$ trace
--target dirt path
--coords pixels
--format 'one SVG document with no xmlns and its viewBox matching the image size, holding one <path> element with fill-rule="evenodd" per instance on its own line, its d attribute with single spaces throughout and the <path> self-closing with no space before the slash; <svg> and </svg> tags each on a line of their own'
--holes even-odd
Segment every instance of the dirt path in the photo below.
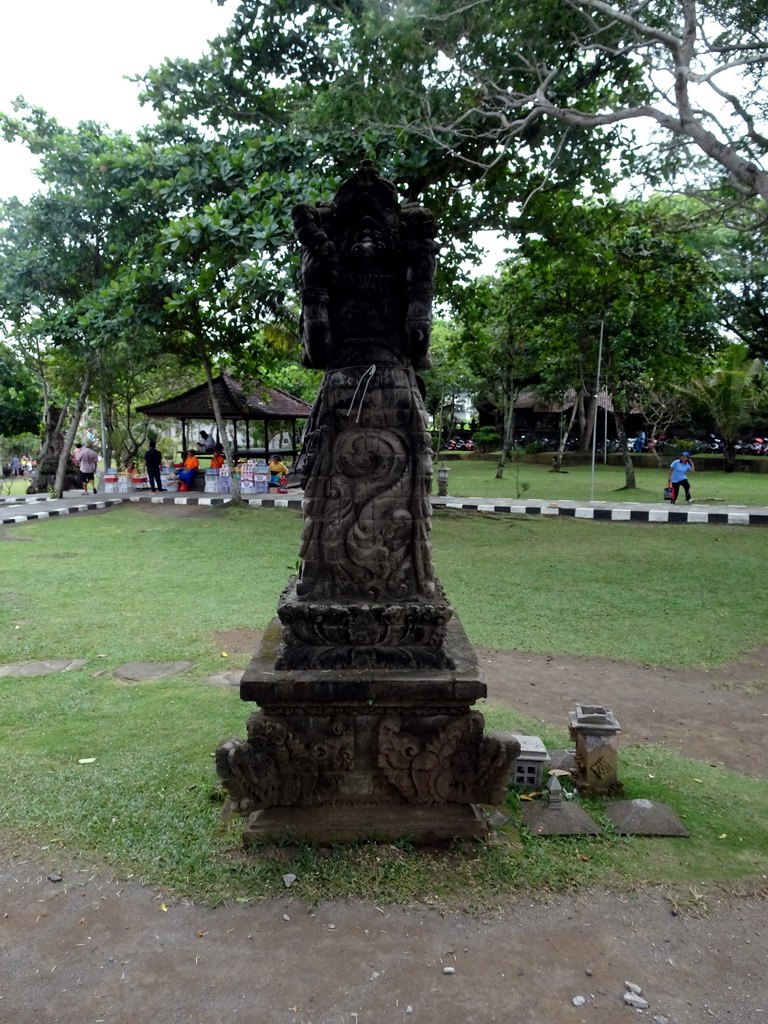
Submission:
<svg viewBox="0 0 768 1024">
<path fill-rule="evenodd" d="M 398 1021 L 449 1024 L 615 1024 L 640 1018 L 660 1024 L 764 1024 L 768 1019 L 768 906 L 768 882 L 747 896 L 707 894 L 708 915 L 677 914 L 664 892 L 652 890 L 633 895 L 597 890 L 544 903 L 525 898 L 491 907 L 483 917 L 339 902 L 310 910 L 291 896 L 254 905 L 212 910 L 181 904 L 136 882 L 114 880 L 101 870 L 53 863 L 45 850 L 14 856 L 8 851 L 0 857 L 0 1024 L 218 1024 L 223 1021 L 269 1024 L 386 1024 Z M 739 771 L 768 777 L 764 735 L 768 726 L 767 650 L 714 672 L 667 670 L 607 660 L 538 655 L 478 648 L 492 700 L 509 702 L 527 714 L 562 727 L 576 701 L 605 703 L 620 717 L 624 742 L 650 740 Z M 236 630 L 215 638 L 230 654 L 254 650 L 260 631 Z M 640 985 L 651 1007 L 640 1013 L 622 1002 L 625 980 Z M 61 882 L 48 881 L 52 870 L 64 875 Z"/>
<path fill-rule="evenodd" d="M 642 1018 L 679 1024 L 702 1024 L 707 1021 L 762 1024 L 768 1014 L 766 988 L 766 904 L 754 898 L 713 903 L 711 917 L 672 916 L 670 903 L 655 890 L 633 897 L 601 890 L 543 905 L 524 900 L 482 918 L 339 902 L 309 910 L 293 899 L 216 910 L 173 904 L 138 884 L 117 882 L 94 872 L 67 873 L 62 883 L 50 883 L 37 865 L 18 860 L 0 872 L 3 900 L 0 1020 L 5 1024 L 217 1024 L 227 1021 L 255 1024 L 384 1024 L 398 1021 L 449 1024 L 570 1024 L 616 1024 L 637 1019 L 637 1012 L 622 1003 L 625 980 L 640 985 L 651 1007 Z M 572 1001 L 581 995 L 587 1002 L 577 1008 Z M 442 974 L 443 966 L 454 967 L 455 975 Z"/>
<path fill-rule="evenodd" d="M 559 655 L 542 655 L 477 647 L 477 652 L 486 678 L 489 700 L 512 704 L 522 712 L 563 729 L 576 702 L 602 704 L 615 712 L 622 728 L 622 742 L 652 742 L 669 747 L 686 756 L 718 764 L 746 774 L 768 777 L 766 738 L 768 731 L 768 647 L 734 663 L 711 670 L 656 668 L 631 662 Z"/>
</svg>

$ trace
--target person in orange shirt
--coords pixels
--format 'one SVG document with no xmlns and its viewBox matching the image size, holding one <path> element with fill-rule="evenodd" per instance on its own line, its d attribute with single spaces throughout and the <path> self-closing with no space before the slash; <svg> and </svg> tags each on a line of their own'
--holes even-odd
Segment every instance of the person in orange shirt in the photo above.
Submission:
<svg viewBox="0 0 768 1024">
<path fill-rule="evenodd" d="M 225 459 L 223 454 L 220 448 L 217 448 L 211 458 L 210 466 L 214 469 L 220 469 L 225 463 Z"/>
<path fill-rule="evenodd" d="M 189 490 L 189 487 L 199 467 L 199 461 L 193 450 L 189 450 L 181 468 L 177 473 L 180 483 L 179 490 Z"/>
</svg>

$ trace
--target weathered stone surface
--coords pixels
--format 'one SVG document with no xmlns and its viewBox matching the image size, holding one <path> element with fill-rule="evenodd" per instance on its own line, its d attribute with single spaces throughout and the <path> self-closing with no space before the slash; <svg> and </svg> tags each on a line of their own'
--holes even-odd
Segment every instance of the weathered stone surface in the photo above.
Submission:
<svg viewBox="0 0 768 1024">
<path fill-rule="evenodd" d="M 419 668 L 451 668 L 445 643 L 445 627 L 453 611 L 439 588 L 432 600 L 414 599 L 398 604 L 391 601 L 352 601 L 306 600 L 299 596 L 300 583 L 292 583 L 283 593 L 278 606 L 278 614 L 283 625 L 285 645 L 276 667 L 282 669 L 311 667 L 315 669 L 372 668 L 418 669 Z"/>
<path fill-rule="evenodd" d="M 456 838 L 477 838 L 486 835 L 487 827 L 480 810 L 474 805 L 411 806 L 390 806 L 377 804 L 367 807 L 363 805 L 333 806 L 318 808 L 293 808 L 275 807 L 256 812 L 249 817 L 244 828 L 244 841 L 249 843 L 266 839 L 305 839 L 323 844 L 368 839 L 388 842 L 405 837 L 417 845 L 446 842 Z"/>
<path fill-rule="evenodd" d="M 601 829 L 579 804 L 567 802 L 551 805 L 542 801 L 521 804 L 521 816 L 524 824 L 533 834 L 550 836 L 555 835 L 596 835 L 601 833 Z"/>
<path fill-rule="evenodd" d="M 87 663 L 87 659 L 47 659 L 39 661 L 17 665 L 0 666 L 0 677 L 13 676 L 33 676 L 50 674 L 58 672 L 75 670 L 84 667 Z"/>
<path fill-rule="evenodd" d="M 278 619 L 266 630 L 261 648 L 242 676 L 240 697 L 261 707 L 249 720 L 247 739 L 229 739 L 216 750 L 217 772 L 229 794 L 228 809 L 252 817 L 245 835 L 293 835 L 322 840 L 422 836 L 424 840 L 485 833 L 487 826 L 474 805 L 501 803 L 512 760 L 521 748 L 516 738 L 483 734 L 484 720 L 471 706 L 486 694 L 475 656 L 432 569 L 430 543 L 431 442 L 415 369 L 427 366 L 437 229 L 430 213 L 415 204 L 400 205 L 396 189 L 366 163 L 339 191 L 331 205 L 297 206 L 292 215 L 303 250 L 301 275 L 303 364 L 326 370 L 303 442 L 304 523 L 300 570 L 278 601 Z"/>
<path fill-rule="evenodd" d="M 202 681 L 203 685 L 208 685 L 238 688 L 240 684 L 245 670 L 224 670 L 211 674 Z"/>
<path fill-rule="evenodd" d="M 276 623 L 265 630 L 263 652 L 252 661 L 241 682 L 241 697 L 258 700 L 262 710 L 250 717 L 247 740 L 232 739 L 220 744 L 216 752 L 218 773 L 229 793 L 231 808 L 244 814 L 266 807 L 283 805 L 310 806 L 360 802 L 367 804 L 502 803 L 512 761 L 519 751 L 519 743 L 507 734 L 483 736 L 483 716 L 470 705 L 485 692 L 474 655 L 457 617 L 451 623 L 451 633 L 457 640 L 456 669 L 427 672 L 386 671 L 284 672 L 263 668 L 274 651 Z"/>
<path fill-rule="evenodd" d="M 620 795 L 624 789 L 617 777 L 618 758 L 617 751 L 620 734 L 620 725 L 611 710 L 598 705 L 576 704 L 576 710 L 569 715 L 569 732 L 576 746 L 574 783 L 580 792 L 597 795 Z"/>
<path fill-rule="evenodd" d="M 624 992 L 623 999 L 626 1004 L 638 1010 L 648 1009 L 650 1005 L 646 999 L 632 992 Z"/>
<path fill-rule="evenodd" d="M 447 625 L 446 637 L 453 667 L 415 671 L 410 669 L 388 669 L 281 670 L 275 667 L 281 660 L 284 642 L 279 620 L 274 618 L 265 631 L 260 647 L 244 672 L 241 683 L 241 698 L 246 701 L 257 701 L 260 706 L 273 712 L 296 704 L 328 706 L 335 704 L 362 709 L 374 709 L 374 713 L 381 714 L 386 707 L 448 706 L 458 709 L 465 708 L 488 695 L 475 654 L 458 617 L 454 616 Z"/>
<path fill-rule="evenodd" d="M 549 751 L 549 770 L 558 770 L 570 772 L 572 774 L 576 772 L 577 767 L 575 757 L 575 750 L 562 748 Z"/>
<path fill-rule="evenodd" d="M 326 372 L 304 435 L 304 524 L 299 578 L 283 596 L 278 609 L 286 640 L 279 665 L 280 669 L 360 667 L 450 667 L 444 640 L 451 609 L 433 575 L 430 543 L 431 444 L 426 413 L 413 369 L 431 365 L 428 357 L 437 227 L 430 212 L 414 203 L 401 206 L 396 189 L 367 162 L 339 190 L 332 204 L 298 205 L 292 215 L 302 250 L 302 362 Z"/>
<path fill-rule="evenodd" d="M 117 677 L 130 682 L 156 681 L 180 673 L 193 666 L 196 662 L 187 660 L 170 662 L 160 662 L 132 661 L 116 667 L 113 672 Z"/>
<path fill-rule="evenodd" d="M 642 835 L 687 837 L 689 834 L 675 812 L 668 805 L 645 799 L 608 802 L 605 806 L 605 813 L 610 818 L 620 835 Z"/>
</svg>

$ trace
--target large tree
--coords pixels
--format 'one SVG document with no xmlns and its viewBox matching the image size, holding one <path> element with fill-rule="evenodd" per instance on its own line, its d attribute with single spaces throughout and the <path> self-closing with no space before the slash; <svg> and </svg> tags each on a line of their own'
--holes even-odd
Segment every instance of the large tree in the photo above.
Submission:
<svg viewBox="0 0 768 1024">
<path fill-rule="evenodd" d="M 6 344 L 0 344 L 0 434 L 9 437 L 24 433 L 38 433 L 41 425 L 42 417 L 42 407 L 41 390 L 34 376 L 16 352 Z"/>
<path fill-rule="evenodd" d="M 707 417 L 718 431 L 724 443 L 726 472 L 733 472 L 736 467 L 735 457 L 736 453 L 735 445 L 741 430 L 748 426 L 754 417 L 766 410 L 766 393 L 760 386 L 766 372 L 764 361 L 751 357 L 747 345 L 741 342 L 731 343 L 707 374 L 690 382 L 689 392 L 700 413 Z"/>
<path fill-rule="evenodd" d="M 505 466 L 514 445 L 515 421 L 515 404 L 524 388 L 539 380 L 543 356 L 539 346 L 539 321 L 530 302 L 532 282 L 522 261 L 508 261 L 498 278 L 483 277 L 474 281 L 465 289 L 460 305 L 465 358 L 477 377 L 476 392 L 483 402 L 497 407 L 499 432 L 503 440 L 495 477 L 502 478 Z"/>
<path fill-rule="evenodd" d="M 66 417 L 68 424 L 53 488 L 60 495 L 63 490 L 67 458 L 93 385 L 108 378 L 104 362 L 114 362 L 132 316 L 124 309 L 122 330 L 103 316 L 103 295 L 129 266 L 136 238 L 162 214 L 162 197 L 148 198 L 148 189 L 138 201 L 134 187 L 143 177 L 148 147 L 121 133 L 112 133 L 97 123 L 81 123 L 76 130 L 64 128 L 40 110 L 18 102 L 19 117 L 0 115 L 0 128 L 6 138 L 22 140 L 33 153 L 41 156 L 40 170 L 41 190 L 26 203 L 11 199 L 0 206 L 0 306 L 5 330 L 13 334 L 18 343 L 32 352 L 58 351 L 75 400 L 68 406 L 66 397 L 53 428 L 58 433 Z M 131 346 L 134 356 L 148 336 L 134 332 Z M 44 375 L 47 362 L 39 360 Z M 144 351 L 147 358 L 152 348 L 151 343 Z"/>
<path fill-rule="evenodd" d="M 93 124 L 81 124 L 76 132 L 63 128 L 42 111 L 19 104 L 21 117 L 0 116 L 0 125 L 6 137 L 22 139 L 41 159 L 42 190 L 25 205 L 12 200 L 3 207 L 0 229 L 0 307 L 15 335 L 66 350 L 70 362 L 79 361 L 82 379 L 69 414 L 69 446 L 93 387 L 107 412 L 139 369 L 153 365 L 165 353 L 173 353 L 204 372 L 210 383 L 217 365 L 250 349 L 251 361 L 269 362 L 269 335 L 259 328 L 266 320 L 296 320 L 295 307 L 286 299 L 291 280 L 291 258 L 285 246 L 293 234 L 289 215 L 295 189 L 317 198 L 328 185 L 314 170 L 312 150 L 295 138 L 266 139 L 253 130 L 228 139 L 210 140 L 189 126 L 174 135 L 167 126 L 134 139 Z M 62 471 L 56 485 L 61 490 L 65 455 L 62 451 Z"/>
<path fill-rule="evenodd" d="M 591 397 L 592 412 L 581 435 L 587 441 L 595 418 L 598 359 L 602 337 L 601 383 L 612 397 L 617 430 L 625 453 L 626 487 L 635 487 L 633 464 L 626 450 L 625 418 L 646 391 L 657 391 L 693 374 L 718 341 L 712 297 L 714 279 L 701 256 L 683 245 L 661 218 L 641 205 L 574 201 L 573 197 L 560 196 L 556 204 L 549 200 L 546 218 L 534 218 L 538 231 L 523 239 L 519 251 L 503 275 L 506 316 L 510 324 L 525 324 L 538 340 L 541 374 L 547 379 Z"/>
<path fill-rule="evenodd" d="M 448 228 L 442 243 L 440 288 L 455 279 L 461 262 L 476 251 L 474 239 L 477 229 L 511 230 L 515 223 L 510 204 L 537 189 L 566 187 L 588 178 L 595 189 L 609 189 L 618 173 L 609 160 L 615 133 L 572 131 L 567 155 L 553 163 L 551 147 L 541 144 L 549 129 L 539 130 L 505 153 L 504 160 L 494 160 L 484 134 L 452 124 L 462 107 L 462 94 L 455 81 L 445 76 L 445 25 L 437 35 L 431 19 L 390 3 L 314 4 L 307 0 L 242 1 L 229 29 L 201 59 L 169 61 L 144 75 L 145 99 L 154 105 L 168 131 L 188 131 L 201 124 L 220 139 L 234 140 L 241 132 L 266 134 L 276 152 L 291 139 L 299 151 L 311 154 L 318 176 L 325 175 L 329 189 L 368 157 L 400 187 L 403 199 L 425 201 Z M 447 126 L 425 130 L 422 123 L 426 108 Z"/>
<path fill-rule="evenodd" d="M 744 197 L 768 196 L 765 75 L 768 58 L 768 7 L 750 0 L 654 0 L 630 5 L 613 0 L 427 0 L 417 4 L 378 0 L 318 4 L 308 0 L 241 0 L 229 29 L 200 61 L 169 62 L 146 75 L 147 96 L 167 118 L 199 120 L 219 131 L 234 124 L 297 125 L 313 134 L 330 125 L 397 139 L 412 167 L 420 160 L 422 183 L 437 179 L 435 152 L 442 151 L 447 173 L 456 157 L 468 164 L 463 177 L 486 197 L 485 214 L 504 219 L 510 198 L 584 177 L 600 182 L 600 156 L 620 142 L 624 168 L 658 177 L 690 167 L 691 154 Z M 644 162 L 632 128 L 659 129 Z"/>
</svg>

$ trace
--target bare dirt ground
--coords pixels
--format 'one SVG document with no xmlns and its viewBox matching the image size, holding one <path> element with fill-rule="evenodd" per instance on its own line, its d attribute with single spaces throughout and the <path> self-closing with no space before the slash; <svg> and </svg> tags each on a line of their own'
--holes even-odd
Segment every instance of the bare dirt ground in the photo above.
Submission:
<svg viewBox="0 0 768 1024">
<path fill-rule="evenodd" d="M 655 888 L 631 894 L 600 889 L 545 902 L 528 899 L 490 903 L 485 915 L 445 914 L 432 907 L 406 909 L 353 902 L 307 907 L 294 895 L 253 905 L 212 909 L 179 903 L 135 880 L 114 878 L 100 867 L 59 863 L 45 850 L 0 851 L 0 1024 L 215 1024 L 227 1020 L 258 1024 L 386 1024 L 400 1020 L 447 1024 L 610 1024 L 640 1018 L 672 1024 L 764 1024 L 768 1019 L 768 883 L 759 879 L 748 893 L 707 892 L 707 913 L 678 912 L 668 894 Z M 767 650 L 713 672 L 655 668 L 622 662 L 477 648 L 493 701 L 511 703 L 524 713 L 562 727 L 576 700 L 605 703 L 620 717 L 624 742 L 653 740 L 690 756 L 759 776 L 768 776 L 764 737 L 768 723 Z M 236 629 L 215 639 L 230 654 L 253 651 L 261 631 Z M 641 1012 L 622 1003 L 626 980 L 640 985 L 650 1007 Z"/>
</svg>

